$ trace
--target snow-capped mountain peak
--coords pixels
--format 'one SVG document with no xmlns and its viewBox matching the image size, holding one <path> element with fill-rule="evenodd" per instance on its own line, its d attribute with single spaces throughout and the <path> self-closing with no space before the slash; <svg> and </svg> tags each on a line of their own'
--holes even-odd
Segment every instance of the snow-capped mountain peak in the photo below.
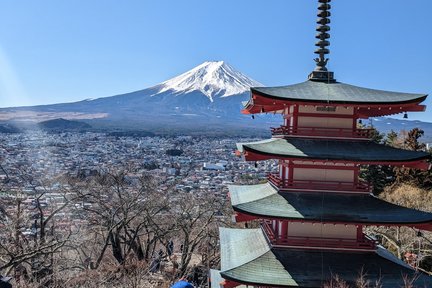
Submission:
<svg viewBox="0 0 432 288">
<path fill-rule="evenodd" d="M 178 76 L 168 80 L 157 86 L 161 87 L 156 95 L 168 91 L 172 91 L 177 94 L 181 94 L 195 91 L 199 91 L 206 95 L 213 103 L 214 97 L 225 97 L 243 93 L 249 90 L 250 87 L 263 86 L 262 84 L 246 76 L 223 61 L 209 61 L 203 63 L 192 69 Z"/>
</svg>

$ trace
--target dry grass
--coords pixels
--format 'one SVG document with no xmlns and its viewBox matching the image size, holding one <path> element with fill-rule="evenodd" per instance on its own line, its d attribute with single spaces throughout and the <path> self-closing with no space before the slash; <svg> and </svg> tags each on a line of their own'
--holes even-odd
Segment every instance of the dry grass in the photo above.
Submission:
<svg viewBox="0 0 432 288">
<path fill-rule="evenodd" d="M 381 198 L 389 202 L 403 206 L 420 210 L 432 212 L 432 194 L 430 190 L 423 189 L 407 184 L 401 184 L 395 187 L 387 187 L 384 192 L 380 194 Z"/>
<path fill-rule="evenodd" d="M 414 253 L 417 257 L 417 261 L 411 264 L 427 272 L 432 271 L 432 232 L 428 231 L 424 231 L 418 232 L 418 229 L 414 229 L 409 227 L 378 227 L 374 228 L 372 227 L 367 229 L 375 233 L 382 233 L 383 239 L 382 244 L 390 251 L 403 260 L 407 260 L 405 256 L 407 252 Z M 404 207 L 413 208 L 418 210 L 432 212 L 432 191 L 428 189 L 423 189 L 407 183 L 395 185 L 386 188 L 384 192 L 379 195 L 384 200 Z M 406 288 L 410 286 L 406 282 Z"/>
</svg>

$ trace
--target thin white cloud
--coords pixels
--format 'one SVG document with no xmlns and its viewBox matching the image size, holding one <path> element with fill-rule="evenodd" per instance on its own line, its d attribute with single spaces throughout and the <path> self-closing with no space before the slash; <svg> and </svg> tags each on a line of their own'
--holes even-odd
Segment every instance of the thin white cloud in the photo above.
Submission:
<svg viewBox="0 0 432 288">
<path fill-rule="evenodd" d="M 3 48 L 0 45 L 0 107 L 17 106 L 29 105 L 30 103 L 29 99 L 25 90 L 17 74 L 14 69 L 12 64 Z"/>
</svg>

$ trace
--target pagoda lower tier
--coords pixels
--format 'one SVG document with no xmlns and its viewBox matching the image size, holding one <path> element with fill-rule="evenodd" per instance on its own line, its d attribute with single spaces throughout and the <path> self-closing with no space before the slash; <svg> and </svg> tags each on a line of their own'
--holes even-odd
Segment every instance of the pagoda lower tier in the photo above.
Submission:
<svg viewBox="0 0 432 288">
<path fill-rule="evenodd" d="M 229 193 L 232 206 L 235 212 L 236 222 L 248 221 L 256 219 L 274 219 L 298 222 L 343 224 L 389 226 L 409 226 L 419 229 L 432 231 L 432 213 L 421 211 L 400 206 L 387 202 L 369 194 L 331 192 L 281 191 L 269 183 L 254 185 L 229 185 Z"/>
<path fill-rule="evenodd" d="M 321 250 L 287 249 L 273 246 L 261 229 L 238 229 L 220 228 L 221 266 L 219 273 L 212 271 L 212 287 L 243 287 L 240 285 L 250 285 L 256 287 L 322 287 L 331 279 L 337 276 L 345 281 L 350 285 L 354 285 L 361 275 L 371 283 L 381 283 L 383 288 L 403 287 L 404 279 L 413 279 L 413 287 L 432 287 L 432 278 L 423 274 L 419 274 L 412 268 L 380 246 L 376 250 L 367 252 L 345 252 Z"/>
</svg>

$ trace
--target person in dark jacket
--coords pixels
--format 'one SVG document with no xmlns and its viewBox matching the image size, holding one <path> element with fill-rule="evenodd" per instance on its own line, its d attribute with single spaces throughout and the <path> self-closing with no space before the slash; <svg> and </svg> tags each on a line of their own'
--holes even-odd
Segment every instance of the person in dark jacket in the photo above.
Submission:
<svg viewBox="0 0 432 288">
<path fill-rule="evenodd" d="M 194 286 L 189 282 L 192 281 L 192 275 L 188 275 L 188 276 L 182 278 L 177 282 L 170 287 L 173 288 L 194 288 Z"/>
<path fill-rule="evenodd" d="M 9 277 L 5 277 L 1 275 L 0 276 L 0 288 L 12 288 L 12 285 L 8 282 L 13 278 Z"/>
<path fill-rule="evenodd" d="M 166 248 L 166 249 L 168 257 L 171 257 L 173 253 L 174 249 L 174 244 L 172 240 L 171 240 L 167 243 Z"/>
</svg>

